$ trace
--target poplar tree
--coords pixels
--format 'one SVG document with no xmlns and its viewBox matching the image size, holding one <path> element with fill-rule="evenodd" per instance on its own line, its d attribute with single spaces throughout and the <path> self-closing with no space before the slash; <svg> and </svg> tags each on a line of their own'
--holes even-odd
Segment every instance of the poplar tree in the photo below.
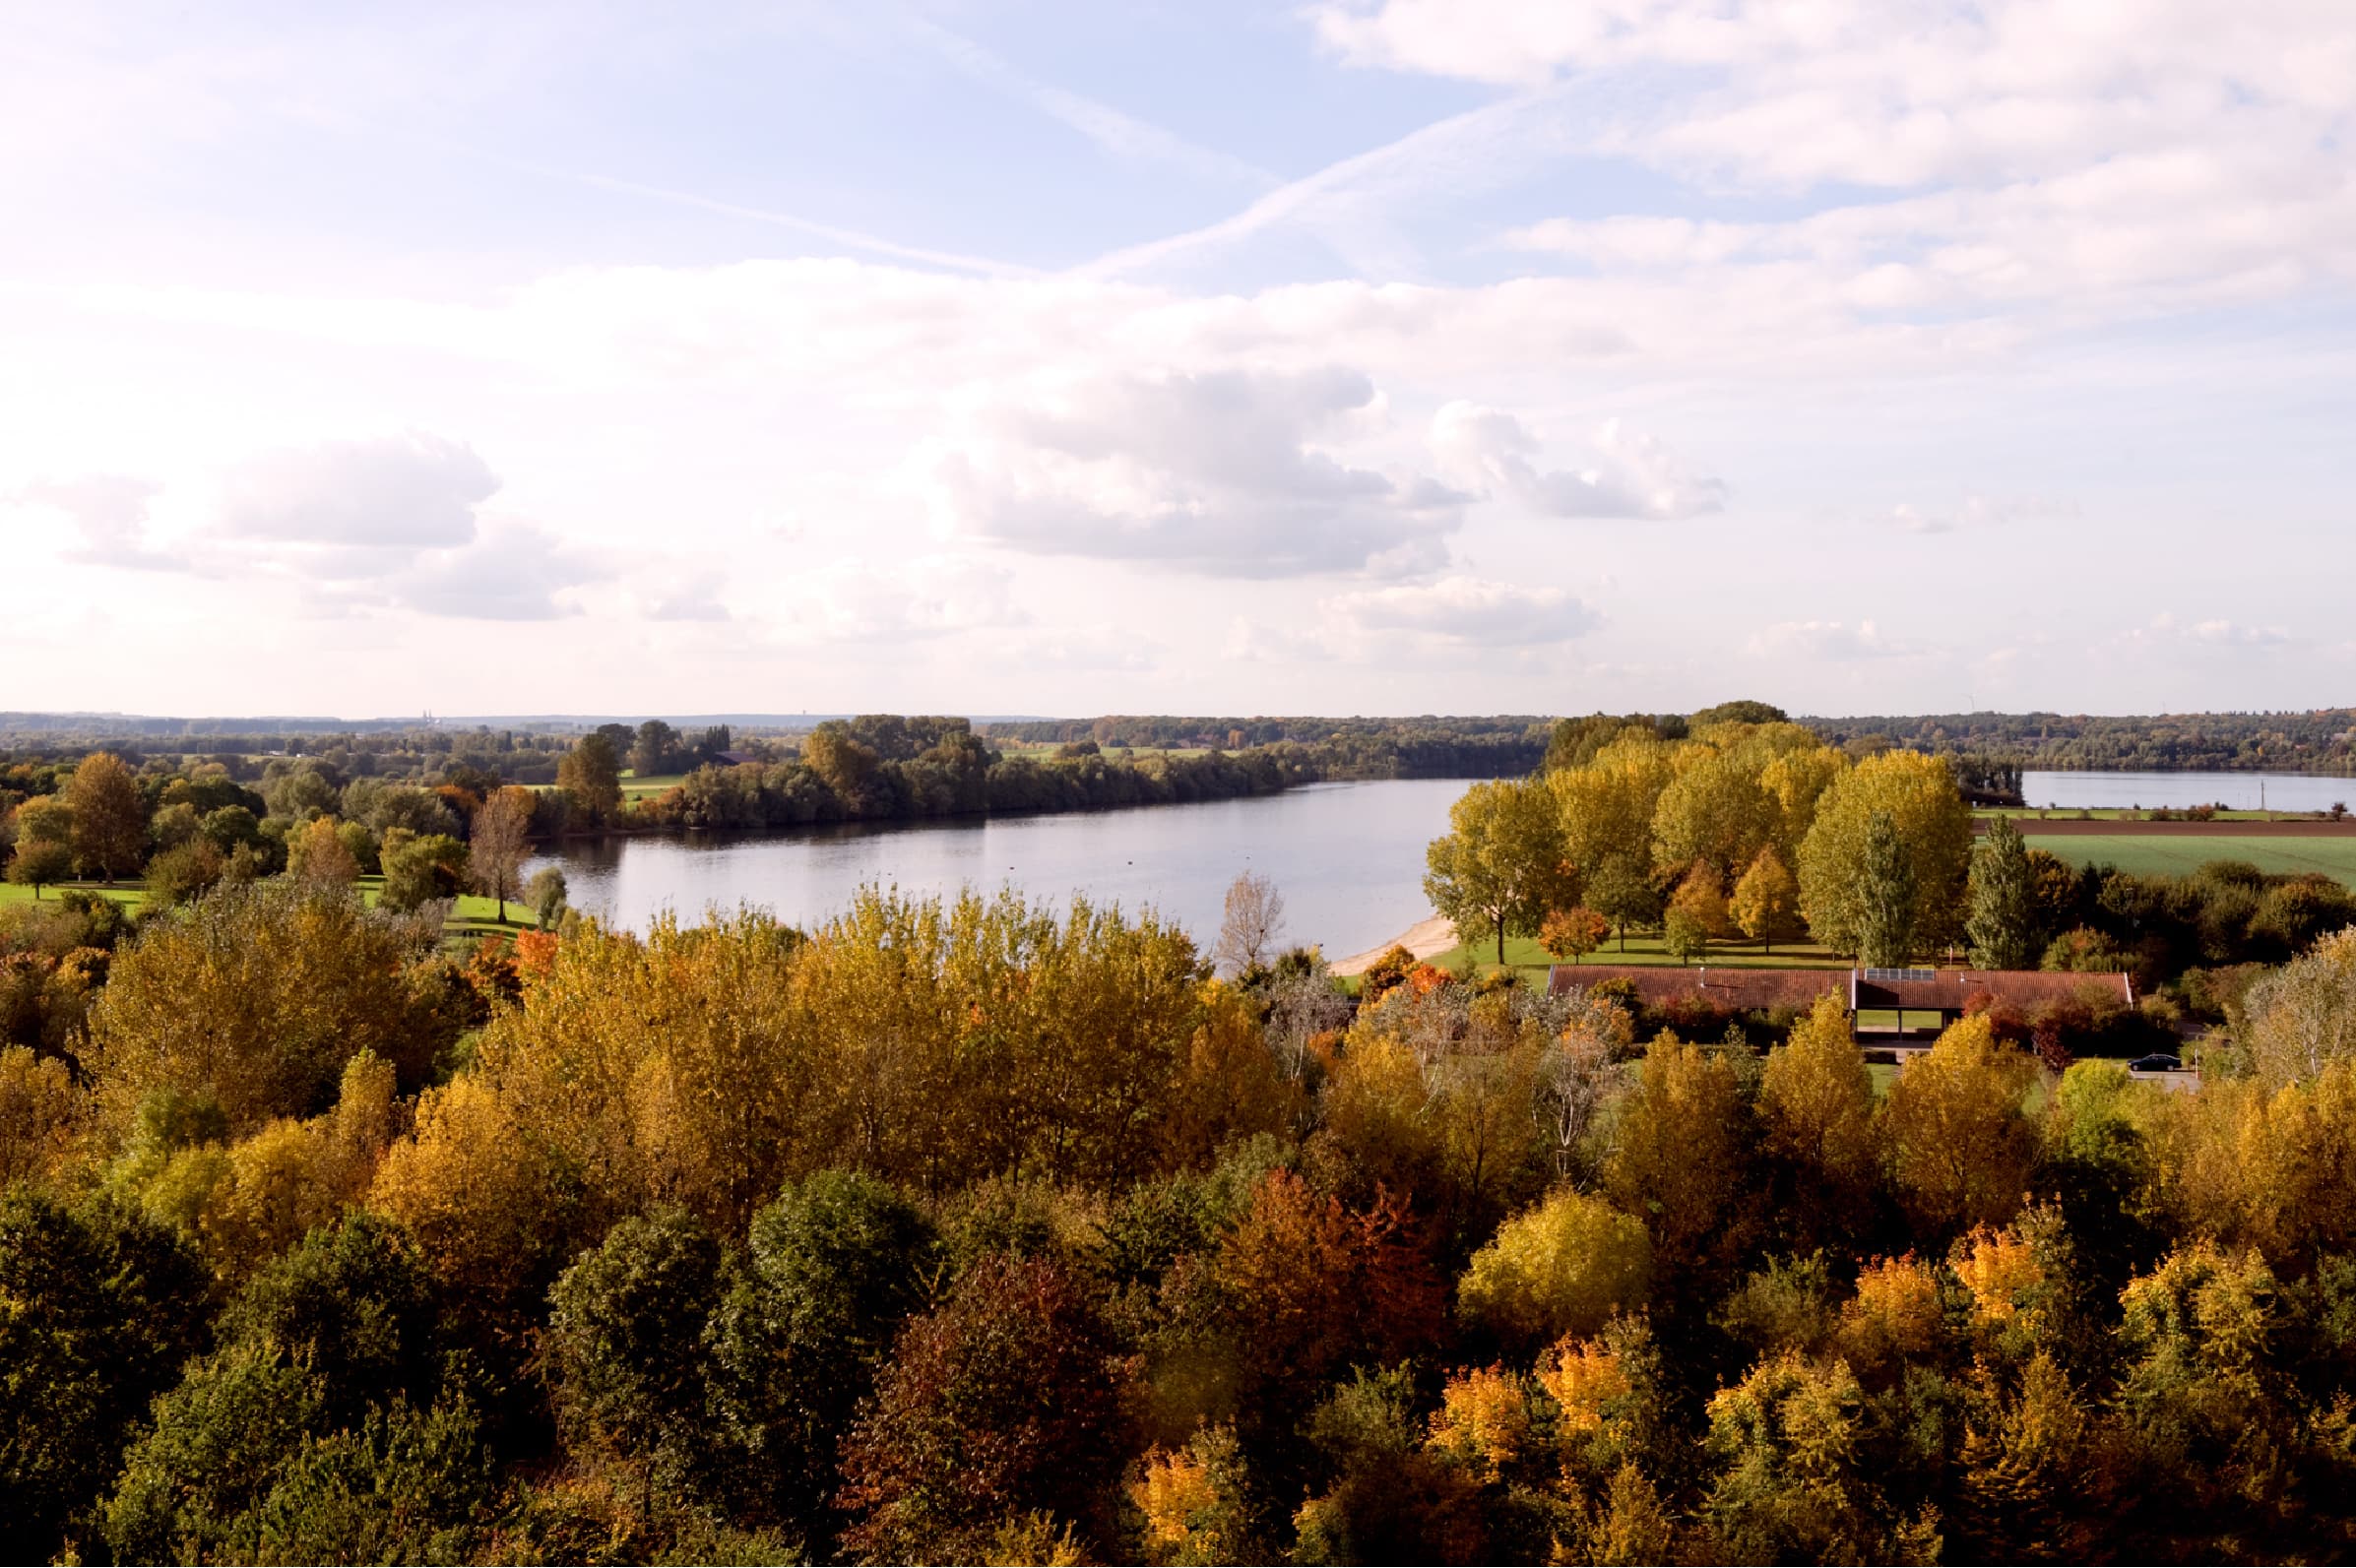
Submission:
<svg viewBox="0 0 2356 1568">
<path fill-rule="evenodd" d="M 1976 853 L 1969 881 L 1969 912 L 1965 929 L 1973 963 L 1983 970 L 2014 970 L 2032 967 L 2036 951 L 2036 909 L 2031 868 L 2022 835 L 2009 819 L 1998 818 Z"/>
<path fill-rule="evenodd" d="M 1863 965 L 1890 969 L 1904 966 L 1913 949 L 1917 914 L 1917 881 L 1914 866 L 1894 818 L 1888 812 L 1875 811 L 1869 821 L 1856 907 L 1858 952 Z"/>
</svg>

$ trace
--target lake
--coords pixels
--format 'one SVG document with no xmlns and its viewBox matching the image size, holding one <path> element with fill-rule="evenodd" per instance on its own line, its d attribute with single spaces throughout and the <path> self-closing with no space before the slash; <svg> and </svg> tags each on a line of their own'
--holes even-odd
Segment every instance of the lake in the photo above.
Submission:
<svg viewBox="0 0 2356 1568">
<path fill-rule="evenodd" d="M 2174 809 L 2219 803 L 2230 809 L 2327 810 L 2337 801 L 2356 805 L 2356 780 L 2318 776 L 2209 772 L 2028 772 L 2023 773 L 2022 790 L 2027 806 L 2045 808 L 2164 807 Z"/>
<path fill-rule="evenodd" d="M 1430 780 L 1316 784 L 1274 795 L 1200 804 L 913 824 L 857 824 L 772 833 L 654 835 L 580 842 L 531 863 L 563 868 L 576 906 L 621 927 L 642 931 L 663 909 L 694 921 L 710 909 L 754 905 L 806 928 L 841 910 L 862 883 L 894 884 L 911 894 L 950 894 L 967 884 L 988 891 L 1005 884 L 1059 906 L 1076 893 L 1134 911 L 1149 906 L 1185 926 L 1206 946 L 1217 932 L 1227 886 L 1244 869 L 1269 877 L 1287 901 L 1286 941 L 1318 944 L 1335 961 L 1376 946 L 1431 915 L 1421 885 L 1426 845 L 1446 830 L 1447 811 L 1469 781 Z M 2029 772 L 2022 783 L 2030 806 L 2259 806 L 2262 779 L 2265 804 L 2285 810 L 2318 810 L 2356 796 L 2356 781 L 2297 775 Z"/>
<path fill-rule="evenodd" d="M 1245 869 L 1269 878 L 1286 900 L 1285 942 L 1318 944 L 1335 960 L 1374 947 L 1431 915 L 1421 883 L 1428 842 L 1446 831 L 1448 809 L 1469 781 L 1432 780 L 1315 784 L 1272 795 L 1209 803 L 916 824 L 858 824 L 756 834 L 682 834 L 585 841 L 531 863 L 562 868 L 575 906 L 616 925 L 640 931 L 665 908 L 691 921 L 711 908 L 762 907 L 806 929 L 843 909 L 863 883 L 895 884 L 910 894 L 951 894 L 968 883 L 987 892 L 1005 884 L 1059 906 L 1076 893 L 1134 911 L 1148 906 L 1183 925 L 1206 947 L 1218 932 L 1227 887 Z"/>
</svg>

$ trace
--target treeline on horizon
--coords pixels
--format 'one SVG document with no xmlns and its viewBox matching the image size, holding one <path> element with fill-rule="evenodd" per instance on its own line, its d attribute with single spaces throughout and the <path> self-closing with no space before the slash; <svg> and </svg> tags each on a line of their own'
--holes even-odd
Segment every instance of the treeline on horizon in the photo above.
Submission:
<svg viewBox="0 0 2356 1568">
<path fill-rule="evenodd" d="M 87 901 L 0 910 L 0 946 L 74 954 L 80 1015 L 51 1038 L 0 1048 L 0 1543 L 26 1561 L 2020 1561 L 2334 1560 L 2356 1550 L 2356 933 L 2328 937 L 2253 986 L 2197 1094 L 2168 1093 L 2103 1061 L 2053 1069 L 1969 1018 L 1878 1094 L 1835 1000 L 1764 1056 L 1742 1042 L 1639 1037 L 1614 1000 L 1409 968 L 1350 999 L 1305 954 L 1255 952 L 1223 980 L 1178 928 L 1089 908 L 868 894 L 808 934 L 754 914 L 630 936 L 580 919 L 461 961 L 429 921 L 363 907 L 346 884 L 287 875 L 224 888 L 131 928 Z"/>
<path fill-rule="evenodd" d="M 2356 708 L 2125 717 L 1981 713 L 1909 717 L 1803 718 L 1799 721 L 1837 744 L 1904 745 L 1942 755 L 1960 753 L 2001 757 L 2018 767 L 2062 771 L 2241 771 L 2356 776 Z"/>
</svg>

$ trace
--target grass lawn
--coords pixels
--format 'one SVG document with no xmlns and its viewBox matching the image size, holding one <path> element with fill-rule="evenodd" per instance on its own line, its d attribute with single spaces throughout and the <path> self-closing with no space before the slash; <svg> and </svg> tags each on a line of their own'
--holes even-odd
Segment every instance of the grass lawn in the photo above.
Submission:
<svg viewBox="0 0 2356 1568">
<path fill-rule="evenodd" d="M 1829 950 L 1804 941 L 1777 944 L 1771 954 L 1763 951 L 1758 943 L 1740 940 L 1713 944 L 1707 957 L 1697 962 L 1718 968 L 1849 968 L 1847 960 Z M 1616 939 L 1581 960 L 1588 965 L 1675 966 L 1680 962 L 1667 953 L 1659 934 L 1630 933 L 1624 954 Z M 1532 938 L 1509 938 L 1505 945 L 1507 967 L 1523 972 L 1525 978 L 1542 982 L 1554 961 Z M 1461 945 L 1430 960 L 1437 967 L 1459 972 L 1474 964 L 1484 972 L 1496 969 L 1493 942 L 1467 946 Z"/>
<path fill-rule="evenodd" d="M 101 894 L 121 904 L 135 907 L 144 901 L 144 890 L 138 883 L 119 883 L 109 888 L 94 882 L 72 882 L 46 885 L 39 890 L 40 903 L 55 904 L 61 889 L 68 888 Z M 0 905 L 29 904 L 34 902 L 34 889 L 11 883 L 0 882 Z"/>
<path fill-rule="evenodd" d="M 2052 820 L 2056 821 L 2080 820 L 2144 821 L 2148 808 L 2125 807 L 2083 808 L 2019 808 L 1976 807 L 1973 814 L 1980 818 L 2006 817 L 2020 821 Z M 2297 814 L 2284 810 L 2264 810 L 2251 808 L 2219 810 L 2212 820 L 2220 822 L 2297 820 Z M 2174 820 L 2186 820 L 2180 807 Z"/>
<path fill-rule="evenodd" d="M 493 933 L 508 934 L 535 926 L 530 907 L 513 898 L 506 902 L 506 921 L 498 920 L 498 905 L 491 899 L 470 894 L 459 896 L 445 928 L 451 935 L 468 937 Z M 43 887 L 40 903 L 53 906 L 62 886 L 100 894 L 133 909 L 145 902 L 145 890 L 137 883 L 119 883 L 110 889 L 95 883 L 77 882 Z M 0 881 L 0 906 L 33 903 L 32 889 Z M 364 903 L 373 908 L 379 900 L 383 878 L 364 875 L 358 884 Z"/>
<path fill-rule="evenodd" d="M 2207 861 L 2225 859 L 2248 861 L 2270 873 L 2321 872 L 2356 887 L 2356 837 L 2238 837 L 2227 835 L 2175 838 L 2125 834 L 2056 836 L 2031 839 L 2031 843 L 2073 864 L 2106 863 L 2135 874 L 2186 874 Z"/>
<path fill-rule="evenodd" d="M 655 775 L 640 779 L 632 771 L 624 770 L 620 781 L 622 793 L 625 801 L 659 795 L 681 784 L 686 776 L 682 774 Z"/>
</svg>

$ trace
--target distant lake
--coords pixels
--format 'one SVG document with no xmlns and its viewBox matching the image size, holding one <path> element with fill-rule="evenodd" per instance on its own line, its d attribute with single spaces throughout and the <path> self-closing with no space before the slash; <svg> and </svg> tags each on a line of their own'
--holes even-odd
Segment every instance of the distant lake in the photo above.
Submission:
<svg viewBox="0 0 2356 1568">
<path fill-rule="evenodd" d="M 563 869 L 575 907 L 640 932 L 665 908 L 693 922 L 709 909 L 754 905 L 805 929 L 844 909 L 862 883 L 896 884 L 909 894 L 952 894 L 968 883 L 987 893 L 1005 884 L 1060 907 L 1076 892 L 1133 912 L 1149 905 L 1208 945 L 1218 931 L 1226 889 L 1245 869 L 1270 878 L 1286 901 L 1286 943 L 1319 943 L 1331 960 L 1365 951 L 1431 915 L 1421 885 L 1427 844 L 1446 831 L 1448 809 L 1470 781 L 1433 780 L 1315 784 L 1271 795 L 1209 803 L 912 824 L 857 824 L 754 834 L 680 834 L 585 841 L 531 863 Z"/>
<path fill-rule="evenodd" d="M 2328 810 L 2335 801 L 2356 805 L 2356 780 L 2319 776 L 2216 772 L 2028 772 L 2023 773 L 2022 793 L 2029 807 L 2093 808 L 2141 806 L 2177 809 L 2218 803 L 2230 809 Z"/>
</svg>

